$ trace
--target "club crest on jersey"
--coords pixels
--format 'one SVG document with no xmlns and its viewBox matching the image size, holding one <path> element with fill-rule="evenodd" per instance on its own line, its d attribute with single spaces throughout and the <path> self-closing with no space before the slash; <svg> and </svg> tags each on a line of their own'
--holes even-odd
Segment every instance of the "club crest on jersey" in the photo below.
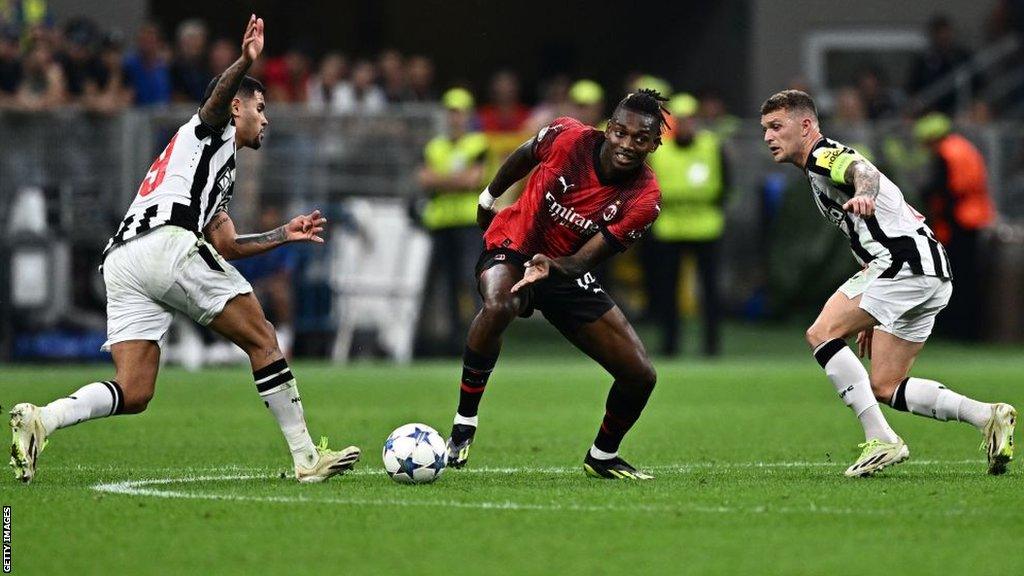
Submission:
<svg viewBox="0 0 1024 576">
<path fill-rule="evenodd" d="M 603 219 L 607 222 L 613 220 L 617 214 L 618 210 L 619 201 L 606 207 L 602 215 Z"/>
</svg>

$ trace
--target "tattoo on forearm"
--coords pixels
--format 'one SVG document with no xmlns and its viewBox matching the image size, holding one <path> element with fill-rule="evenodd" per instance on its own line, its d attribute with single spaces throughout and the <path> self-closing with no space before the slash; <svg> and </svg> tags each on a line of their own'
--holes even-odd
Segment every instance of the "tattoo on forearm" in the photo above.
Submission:
<svg viewBox="0 0 1024 576">
<path fill-rule="evenodd" d="M 245 58 L 240 57 L 223 72 L 210 97 L 202 107 L 203 121 L 213 125 L 219 125 L 225 123 L 230 117 L 230 104 L 235 96 L 250 65 Z"/>
<path fill-rule="evenodd" d="M 240 235 L 236 237 L 236 243 L 240 245 L 245 244 L 273 244 L 283 242 L 286 238 L 286 231 L 284 225 L 271 231 L 259 234 Z"/>
<path fill-rule="evenodd" d="M 218 230 L 229 221 L 229 217 L 225 215 L 221 215 L 216 217 L 214 221 L 210 225 L 210 231 L 213 232 Z"/>
<path fill-rule="evenodd" d="M 852 174 L 853 185 L 855 190 L 855 196 L 861 196 L 875 199 L 879 193 L 880 189 L 880 175 L 879 171 L 865 162 L 859 161 L 853 163 L 850 167 Z"/>
</svg>

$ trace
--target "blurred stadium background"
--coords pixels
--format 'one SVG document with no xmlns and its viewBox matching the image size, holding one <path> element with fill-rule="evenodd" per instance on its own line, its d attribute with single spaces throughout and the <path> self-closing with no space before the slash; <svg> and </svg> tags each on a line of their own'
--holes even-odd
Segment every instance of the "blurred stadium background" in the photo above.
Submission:
<svg viewBox="0 0 1024 576">
<path fill-rule="evenodd" d="M 742 321 L 744 335 L 772 324 L 806 322 L 855 265 L 840 235 L 818 216 L 799 170 L 774 165 L 762 144 L 757 112 L 761 100 L 781 88 L 802 87 L 819 101 L 826 134 L 858 148 L 902 187 L 910 202 L 936 220 L 946 219 L 967 257 L 953 264 L 963 312 L 942 315 L 941 336 L 962 340 L 1016 342 L 1024 339 L 1024 71 L 1024 2 L 1017 0 L 919 0 L 836 3 L 741 0 L 632 3 L 432 1 L 322 2 L 298 10 L 292 2 L 0 0 L 0 358 L 3 362 L 100 360 L 105 331 L 103 282 L 97 270 L 102 249 L 168 136 L 193 113 L 207 81 L 235 58 L 244 19 L 253 11 L 267 20 L 267 48 L 253 73 L 267 85 L 270 125 L 263 150 L 242 152 L 231 214 L 242 230 L 268 229 L 299 211 L 319 206 L 332 219 L 327 247 L 290 246 L 256 262 L 242 264 L 295 357 L 333 358 L 384 357 L 400 361 L 452 352 L 475 308 L 472 276 L 446 276 L 445 261 L 474 240 L 443 235 L 427 215 L 436 192 L 423 175 L 427 142 L 451 129 L 451 108 L 466 113 L 467 129 L 486 136 L 478 191 L 508 152 L 557 115 L 590 115 L 596 125 L 625 93 L 641 84 L 695 99 L 676 98 L 677 120 L 714 136 L 728 167 L 720 183 L 725 229 L 700 240 L 717 251 L 719 293 L 714 307 L 731 331 Z M 698 257 L 686 255 L 676 278 L 666 276 L 657 248 L 649 241 L 600 271 L 602 282 L 642 329 L 653 352 L 673 352 L 661 335 L 666 309 L 649 306 L 667 291 L 689 327 L 682 353 L 730 353 L 730 344 L 697 346 L 704 299 Z M 959 198 L 946 166 L 960 161 L 927 147 L 948 133 L 963 135 L 982 155 L 985 170 L 969 186 L 991 196 L 996 217 L 962 221 L 949 209 Z M 234 361 L 232 347 L 190 325 L 180 324 L 166 356 L 190 368 Z M 447 99 L 454 86 L 468 90 L 474 102 Z"/>
</svg>

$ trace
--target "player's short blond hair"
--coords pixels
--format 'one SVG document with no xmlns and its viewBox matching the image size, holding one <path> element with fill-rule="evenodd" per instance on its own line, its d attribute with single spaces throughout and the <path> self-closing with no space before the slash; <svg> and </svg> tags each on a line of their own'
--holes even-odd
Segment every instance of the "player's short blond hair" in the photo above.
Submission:
<svg viewBox="0 0 1024 576">
<path fill-rule="evenodd" d="M 761 106 L 760 113 L 762 116 L 778 110 L 795 111 L 805 111 L 809 113 L 817 120 L 817 110 L 814 102 L 810 95 L 800 90 L 791 89 L 779 92 L 768 98 Z"/>
</svg>

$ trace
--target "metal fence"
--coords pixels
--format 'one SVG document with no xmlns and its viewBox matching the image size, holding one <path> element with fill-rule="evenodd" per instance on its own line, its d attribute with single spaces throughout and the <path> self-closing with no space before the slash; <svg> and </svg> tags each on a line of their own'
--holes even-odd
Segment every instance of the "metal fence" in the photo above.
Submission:
<svg viewBox="0 0 1024 576">
<path fill-rule="evenodd" d="M 73 281 L 83 285 L 71 291 L 76 301 L 87 301 L 102 316 L 102 284 L 88 274 L 98 262 L 100 250 L 130 202 L 147 167 L 172 134 L 196 109 L 188 107 L 127 111 L 115 116 L 100 116 L 72 110 L 43 115 L 0 112 L 0 223 L 9 228 L 13 200 L 24 187 L 40 187 L 46 196 L 50 237 L 72 248 Z M 425 143 L 444 128 L 443 112 L 434 106 L 396 106 L 381 114 L 360 116 L 314 113 L 302 108 L 270 107 L 268 137 L 259 153 L 241 151 L 232 214 L 241 230 L 253 230 L 261 207 L 269 201 L 290 211 L 316 206 L 332 209 L 353 198 L 388 197 L 412 200 L 421 194 L 414 180 Z M 757 120 L 749 120 L 726 140 L 732 186 L 727 208 L 728 224 L 722 248 L 724 300 L 730 311 L 756 316 L 784 314 L 818 299 L 810 297 L 828 293 L 853 267 L 841 237 L 821 220 L 811 202 L 803 175 L 792 167 L 775 165 L 765 150 Z M 914 204 L 927 169 L 928 155 L 911 141 L 909 125 L 898 122 L 832 126 L 825 122 L 826 134 L 861 150 L 900 185 Z M 1014 224 L 1024 220 L 1024 123 L 963 127 L 963 132 L 980 147 L 989 164 L 990 187 L 1003 222 Z M 328 287 L 324 264 L 310 272 Z M 14 241 L 8 233 L 0 232 L 0 253 Z M 331 331 L 329 313 L 315 330 Z"/>
</svg>

